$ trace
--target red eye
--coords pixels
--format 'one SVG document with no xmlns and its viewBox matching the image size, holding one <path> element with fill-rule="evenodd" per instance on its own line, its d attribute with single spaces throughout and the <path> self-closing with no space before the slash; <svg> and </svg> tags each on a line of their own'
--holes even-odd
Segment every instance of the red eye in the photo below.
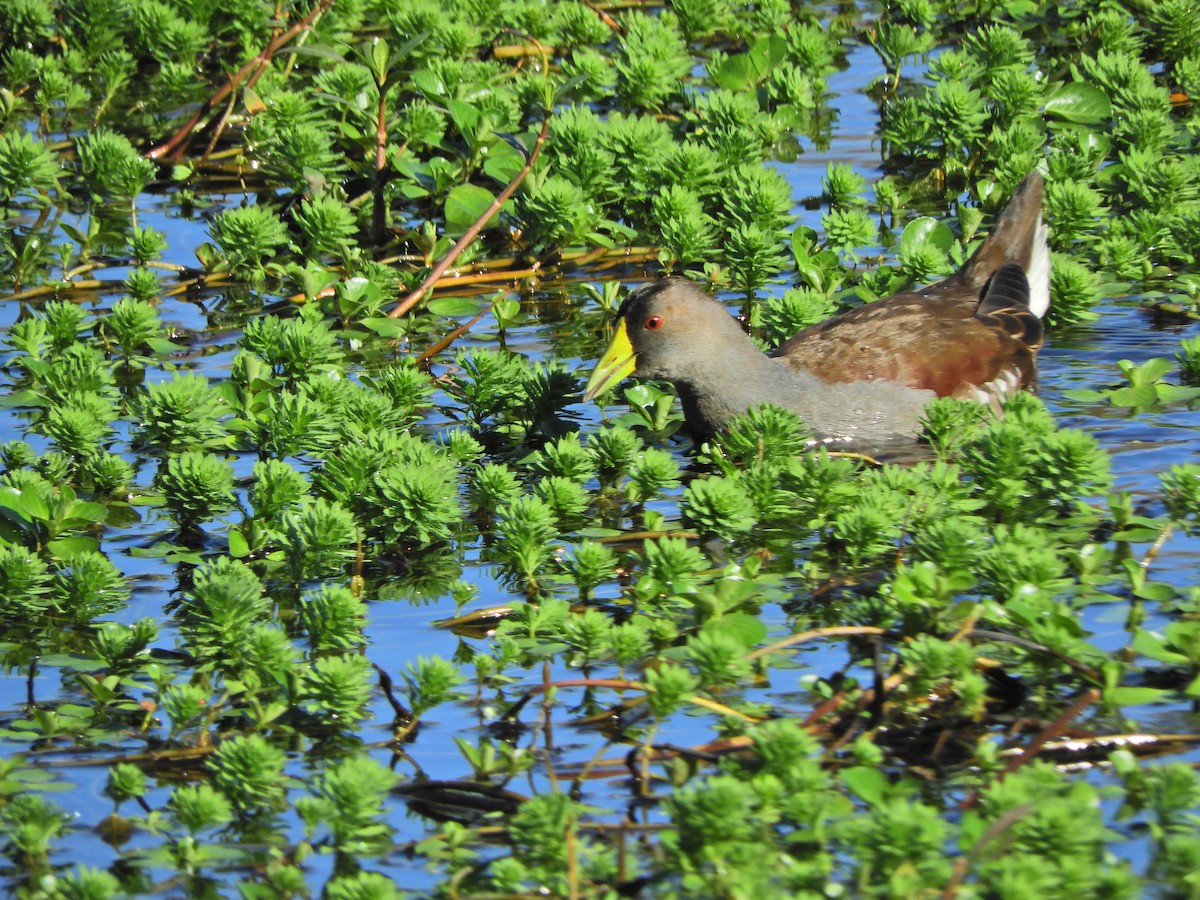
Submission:
<svg viewBox="0 0 1200 900">
<path fill-rule="evenodd" d="M 644 322 L 644 328 L 649 331 L 657 331 L 662 327 L 663 321 L 661 317 L 656 315 L 654 315 L 647 318 Z"/>
</svg>

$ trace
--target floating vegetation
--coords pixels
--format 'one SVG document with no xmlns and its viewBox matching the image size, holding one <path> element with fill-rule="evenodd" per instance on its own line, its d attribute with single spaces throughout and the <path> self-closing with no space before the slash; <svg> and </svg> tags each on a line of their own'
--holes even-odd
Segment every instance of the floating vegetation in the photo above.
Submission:
<svg viewBox="0 0 1200 900">
<path fill-rule="evenodd" d="M 999 419 L 962 400 L 930 404 L 916 458 L 905 462 L 811 448 L 797 416 L 765 404 L 698 448 L 682 439 L 675 395 L 659 384 L 632 385 L 599 412 L 579 404 L 584 375 L 629 284 L 665 270 L 707 283 L 741 308 L 763 347 L 853 305 L 931 281 L 963 264 L 1025 173 L 1043 170 L 1053 261 L 1049 344 L 1076 341 L 1135 295 L 1176 330 L 1200 315 L 1199 18 L 1184 0 L 1087 8 L 917 0 L 841 7 L 683 0 L 665 7 L 559 2 L 108 3 L 103 0 L 0 0 L 0 662 L 0 880 L 13 897 L 463 897 L 1198 896 L 1200 778 L 1194 770 L 1200 671 L 1200 583 L 1169 556 L 1193 554 L 1200 516 L 1200 469 L 1193 458 L 1199 351 L 1193 334 L 1151 354 L 1125 340 L 1102 378 L 1075 379 L 1061 397 L 1130 432 L 1091 433 L 1021 393 Z M 1132 484 L 1119 461 L 1169 419 L 1193 435 L 1148 479 Z M 836 157 L 850 106 L 875 124 L 878 157 Z"/>
</svg>

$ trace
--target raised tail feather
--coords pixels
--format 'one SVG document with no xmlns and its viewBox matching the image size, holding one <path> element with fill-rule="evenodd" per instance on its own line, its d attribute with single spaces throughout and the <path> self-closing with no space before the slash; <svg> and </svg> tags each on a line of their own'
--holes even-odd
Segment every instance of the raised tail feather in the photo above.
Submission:
<svg viewBox="0 0 1200 900">
<path fill-rule="evenodd" d="M 1045 181 L 1039 173 L 1033 172 L 1026 176 L 1014 192 L 989 234 L 958 275 L 980 294 L 1005 264 L 1015 264 L 1023 270 L 1028 282 L 1028 308 L 1035 316 L 1043 317 L 1050 306 L 1049 286 L 1050 260 L 1047 238 L 1048 231 L 1041 214 Z"/>
</svg>

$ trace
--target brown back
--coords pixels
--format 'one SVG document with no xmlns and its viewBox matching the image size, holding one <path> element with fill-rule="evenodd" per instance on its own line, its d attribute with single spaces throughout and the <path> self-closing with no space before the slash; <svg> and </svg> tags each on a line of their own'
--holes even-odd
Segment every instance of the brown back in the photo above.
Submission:
<svg viewBox="0 0 1200 900">
<path fill-rule="evenodd" d="M 1030 285 L 1025 275 L 1044 240 L 1039 234 L 1043 187 L 1040 175 L 1027 175 L 997 220 L 992 232 L 958 273 L 919 292 L 902 293 L 858 308 L 800 331 L 772 353 L 796 369 L 810 371 L 830 383 L 881 379 L 936 392 L 939 396 L 954 395 L 971 386 L 985 385 L 1010 369 L 1027 385 L 1035 376 L 1034 356 L 1042 341 L 1042 322 L 1030 308 Z"/>
</svg>

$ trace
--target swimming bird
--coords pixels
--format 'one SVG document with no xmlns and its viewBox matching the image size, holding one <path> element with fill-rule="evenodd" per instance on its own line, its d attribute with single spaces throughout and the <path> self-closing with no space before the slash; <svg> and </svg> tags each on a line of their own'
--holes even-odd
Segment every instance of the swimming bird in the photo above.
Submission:
<svg viewBox="0 0 1200 900">
<path fill-rule="evenodd" d="M 805 328 L 769 354 L 764 354 L 723 306 L 692 281 L 674 276 L 634 290 L 620 306 L 615 334 L 588 381 L 584 398 L 590 401 L 630 375 L 673 382 L 680 396 L 688 430 L 699 440 L 722 430 L 732 417 L 766 401 L 796 411 L 818 440 L 829 442 L 874 442 L 914 436 L 927 401 L 940 396 L 968 397 L 996 405 L 1016 390 L 1032 387 L 1036 376 L 1035 358 L 1043 337 L 1042 318 L 1048 309 L 1050 260 L 1042 214 L 1043 178 L 1032 172 L 1018 186 L 987 237 L 958 273 L 920 290 L 895 294 Z"/>
</svg>

